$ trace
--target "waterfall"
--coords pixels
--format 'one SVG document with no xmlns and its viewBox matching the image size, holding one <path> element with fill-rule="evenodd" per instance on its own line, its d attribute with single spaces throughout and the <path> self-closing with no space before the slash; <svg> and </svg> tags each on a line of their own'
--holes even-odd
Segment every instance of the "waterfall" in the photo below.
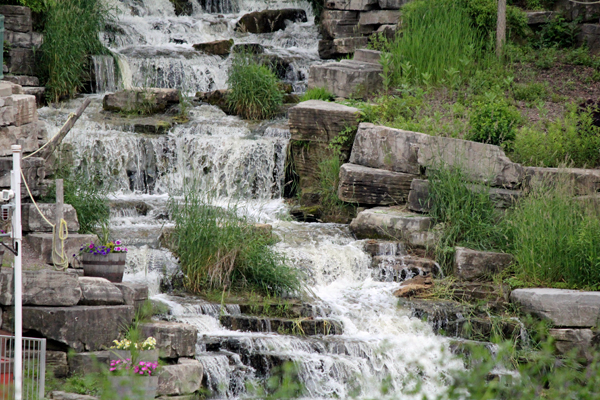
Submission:
<svg viewBox="0 0 600 400">
<path fill-rule="evenodd" d="M 95 55 L 91 56 L 93 64 L 94 70 L 95 84 L 94 88 L 96 93 L 116 92 L 117 88 L 114 58 L 109 55 Z"/>
</svg>

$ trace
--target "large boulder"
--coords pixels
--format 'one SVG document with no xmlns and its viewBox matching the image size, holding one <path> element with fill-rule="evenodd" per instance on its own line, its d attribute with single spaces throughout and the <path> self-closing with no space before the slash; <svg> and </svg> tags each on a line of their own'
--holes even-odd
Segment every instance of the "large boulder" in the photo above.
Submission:
<svg viewBox="0 0 600 400">
<path fill-rule="evenodd" d="M 23 307 L 23 329 L 32 331 L 44 337 L 65 345 L 79 352 L 100 350 L 111 346 L 113 341 L 131 324 L 134 316 L 133 306 L 83 306 L 61 307 L 33 307 L 29 306 Z M 5 314 L 6 318 L 3 318 L 3 329 L 12 331 L 14 317 L 12 309 L 6 309 Z"/>
<path fill-rule="evenodd" d="M 228 40 L 220 40 L 209 42 L 194 44 L 193 46 L 195 50 L 204 52 L 204 53 L 212 55 L 227 55 L 229 54 L 234 43 L 233 38 Z"/>
<path fill-rule="evenodd" d="M 598 349 L 598 344 L 597 337 L 591 329 L 573 329 L 568 328 L 564 329 L 550 329 L 549 332 L 550 336 L 555 340 L 554 343 L 556 349 L 559 354 L 566 355 L 573 352 L 579 357 L 588 361 L 592 361 Z"/>
<path fill-rule="evenodd" d="M 350 159 L 351 163 L 398 172 L 418 174 L 421 170 L 443 166 L 453 168 L 460 168 L 468 178 L 475 182 L 486 182 L 493 186 L 512 188 L 518 187 L 522 182 L 524 175 L 523 168 L 518 164 L 512 162 L 498 146 L 452 138 L 432 136 L 421 133 L 407 131 L 374 125 L 369 123 L 360 123 Z"/>
<path fill-rule="evenodd" d="M 410 189 L 412 180 L 418 177 L 417 175 L 404 173 L 392 172 L 387 170 L 371 168 L 353 164 L 344 164 L 340 169 L 338 191 L 339 200 L 355 203 L 369 205 L 398 205 L 406 202 Z"/>
<path fill-rule="evenodd" d="M 167 107 L 179 103 L 178 89 L 152 88 L 132 89 L 119 91 L 115 93 L 110 93 L 105 95 L 103 101 L 103 106 L 104 110 L 109 111 L 144 114 L 156 113 L 165 111 Z"/>
<path fill-rule="evenodd" d="M 127 282 L 120 283 L 113 283 L 121 292 L 125 304 L 134 306 L 135 310 L 139 310 L 148 299 L 149 293 L 148 287 L 146 284 Z"/>
<path fill-rule="evenodd" d="M 321 20 L 320 31 L 325 39 L 330 39 L 355 36 L 358 29 L 358 21 L 359 15 L 358 11 L 351 11 L 329 10 L 326 9 L 322 11 Z"/>
<path fill-rule="evenodd" d="M 191 325 L 181 323 L 160 321 L 161 322 L 155 322 L 141 323 L 139 326 L 140 332 L 143 337 L 148 337 L 152 336 L 156 339 L 161 358 L 193 357 L 195 354 L 195 349 L 197 338 L 197 328 Z"/>
<path fill-rule="evenodd" d="M 489 278 L 494 274 L 501 272 L 513 262 L 513 258 L 512 254 L 481 251 L 474 250 L 461 247 L 456 247 L 454 261 L 454 275 L 465 280 L 472 280 L 485 278 Z"/>
<path fill-rule="evenodd" d="M 163 366 L 160 370 L 158 377 L 158 386 L 157 395 L 178 396 L 197 392 L 202 387 L 203 371 L 203 366 L 198 360 L 181 358 L 178 362 L 178 364 Z"/>
<path fill-rule="evenodd" d="M 67 353 L 62 351 L 55 351 L 47 350 L 46 353 L 46 358 L 47 372 L 53 375 L 58 378 L 63 378 L 67 376 L 69 371 L 69 367 L 67 359 Z M 27 354 L 24 355 L 27 356 Z"/>
<path fill-rule="evenodd" d="M 585 45 L 589 49 L 592 54 L 597 55 L 600 51 L 600 24 L 583 24 L 577 38 L 580 45 Z"/>
<path fill-rule="evenodd" d="M 343 60 L 339 62 L 318 65 L 314 65 L 310 67 L 308 88 L 323 87 L 327 89 L 336 96 L 346 98 L 364 98 L 375 95 L 382 89 L 381 66 L 373 63 L 367 63 L 351 60 Z M 354 49 L 338 49 L 340 53 L 354 52 Z M 353 38 L 334 39 L 334 44 L 338 41 L 346 41 Z"/>
<path fill-rule="evenodd" d="M 43 121 L 35 121 L 31 123 L 19 126 L 6 126 L 0 127 L 0 156 L 7 156 L 11 155 L 11 145 L 16 144 L 21 144 L 23 153 L 29 153 L 38 149 L 40 140 L 45 140 L 47 133 L 45 125 Z M 10 118 L 9 114 L 14 113 L 15 117 L 10 123 L 14 124 L 16 120 L 16 115 L 17 111 L 13 106 L 0 108 L 0 121 L 9 122 L 6 118 Z M 9 110 L 4 113 L 3 110 Z M 31 183 L 27 181 L 29 185 Z"/>
<path fill-rule="evenodd" d="M 403 5 L 409 2 L 409 0 L 379 0 L 378 3 L 380 8 L 383 9 L 399 10 Z"/>
<path fill-rule="evenodd" d="M 39 257 L 47 264 L 52 264 L 53 241 L 53 237 L 52 233 L 31 233 L 24 238 L 28 244 Z M 66 240 L 65 239 L 64 251 L 71 265 L 73 264 L 73 255 L 78 254 L 81 247 L 85 244 L 95 240 L 96 236 L 92 234 L 82 234 L 70 233 Z"/>
<path fill-rule="evenodd" d="M 550 184 L 562 180 L 570 180 L 574 185 L 578 193 L 583 195 L 587 195 L 591 192 L 600 192 L 600 169 L 561 168 L 524 167 L 525 177 L 524 185 L 528 187 L 532 187 L 539 184 Z"/>
<path fill-rule="evenodd" d="M 555 327 L 586 328 L 596 327 L 600 321 L 600 292 L 588 292 L 572 290 L 544 288 L 537 288 L 533 289 L 517 289 L 513 291 L 510 296 L 511 302 L 519 304 L 523 311 L 551 321 Z"/>
<path fill-rule="evenodd" d="M 32 31 L 32 19 L 30 7 L 5 5 L 0 5 L 0 14 L 5 16 L 4 25 L 4 29 L 9 31 L 22 32 L 28 32 Z"/>
<path fill-rule="evenodd" d="M 307 22 L 306 12 L 302 9 L 283 9 L 281 10 L 271 10 L 257 11 L 243 15 L 237 23 L 235 29 L 236 31 L 259 34 L 260 33 L 269 33 L 285 29 L 286 25 L 286 21 L 297 22 Z"/>
<path fill-rule="evenodd" d="M 52 228 L 40 214 L 34 204 L 28 203 L 22 205 L 22 230 L 25 232 L 52 232 Z M 79 232 L 79 224 L 76 211 L 72 205 L 66 204 L 63 205 L 64 217 L 69 233 Z M 47 219 L 54 224 L 55 222 L 55 216 L 56 204 L 52 203 L 37 203 L 38 208 Z"/>
<path fill-rule="evenodd" d="M 587 2 L 585 1 L 580 1 L 574 2 L 570 0 L 556 0 L 554 3 L 554 10 L 561 14 L 569 21 L 574 21 L 578 19 L 584 22 L 598 21 L 598 16 L 600 13 L 600 4 L 592 1 Z"/>
<path fill-rule="evenodd" d="M 79 353 L 73 353 L 69 354 L 69 375 L 86 375 L 99 372 L 102 370 L 102 366 L 109 365 L 110 351 L 106 350 L 106 351 L 85 352 Z"/>
<path fill-rule="evenodd" d="M 93 277 L 79 277 L 79 283 L 81 288 L 82 294 L 79 304 L 84 305 L 119 305 L 124 304 L 124 297 L 120 289 L 108 280 L 103 278 Z"/>
<path fill-rule="evenodd" d="M 358 126 L 358 119 L 361 113 L 357 108 L 351 107 L 336 103 L 318 100 L 311 100 L 302 102 L 295 106 L 289 109 L 288 114 L 290 131 L 293 140 L 314 141 L 324 142 L 328 143 L 346 129 L 356 129 Z"/>
<path fill-rule="evenodd" d="M 436 231 L 432 230 L 433 226 L 433 222 L 432 218 L 418 214 L 409 213 L 398 207 L 376 207 L 359 212 L 357 216 L 350 224 L 350 228 L 355 235 L 360 239 L 378 238 L 387 239 L 392 239 L 404 242 L 410 245 L 426 247 L 433 245 L 437 242 L 437 238 Z"/>
<path fill-rule="evenodd" d="M 22 272 L 22 280 L 23 284 L 22 301 L 22 305 L 43 306 L 72 306 L 77 304 L 81 297 L 81 289 L 80 289 L 77 275 L 73 273 L 48 270 L 32 271 L 27 270 Z M 14 304 L 13 294 L 14 292 L 14 274 L 13 269 L 6 268 L 0 271 L 0 287 L 3 293 L 0 297 L 0 304 L 7 306 Z"/>
<path fill-rule="evenodd" d="M 400 11 L 392 10 L 372 10 L 374 11 L 363 12 L 360 14 L 359 25 L 373 25 L 394 24 L 398 24 L 400 17 Z"/>
<path fill-rule="evenodd" d="M 8 55 L 6 58 L 6 64 L 8 65 L 8 69 L 10 73 L 20 75 L 31 75 L 35 74 L 36 70 L 36 54 L 34 49 L 28 48 L 14 48 L 9 50 Z"/>
<path fill-rule="evenodd" d="M 341 86 L 333 86 L 328 89 L 339 97 L 345 97 L 349 94 L 357 96 L 376 95 L 380 85 L 372 71 L 365 71 L 364 75 L 357 75 L 355 70 L 367 68 L 364 66 L 357 65 L 351 60 L 343 60 L 338 63 L 326 64 L 329 65 L 335 65 L 338 70 L 340 66 L 345 66 L 344 69 L 335 73 L 339 79 L 347 80 L 351 85 L 351 90 L 339 93 L 334 91 Z M 321 59 L 332 59 L 344 57 L 349 55 L 368 45 L 368 37 L 364 36 L 356 36 L 360 34 L 371 34 L 375 29 L 365 29 L 366 26 L 361 27 L 357 25 L 358 32 L 354 32 L 352 37 L 338 37 L 331 40 L 320 40 L 318 44 L 318 52 Z M 373 83 L 377 85 L 366 87 Z M 352 81 L 359 79 L 356 83 Z M 346 65 L 349 61 L 351 65 Z M 316 84 L 320 83 L 317 79 Z"/>
</svg>

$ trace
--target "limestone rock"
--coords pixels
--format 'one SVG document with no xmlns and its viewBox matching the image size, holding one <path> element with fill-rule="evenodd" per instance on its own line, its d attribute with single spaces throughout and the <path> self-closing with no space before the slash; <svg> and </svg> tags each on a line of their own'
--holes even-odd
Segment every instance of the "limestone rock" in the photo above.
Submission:
<svg viewBox="0 0 600 400">
<path fill-rule="evenodd" d="M 408 206 L 409 210 L 421 213 L 425 213 L 429 212 L 431 206 L 430 202 L 429 193 L 429 182 L 426 180 L 419 179 L 415 179 L 411 182 L 410 191 L 408 197 Z"/>
<path fill-rule="evenodd" d="M 102 365 L 108 365 L 110 352 L 108 351 L 97 351 L 93 352 L 73 353 L 69 355 L 69 375 L 85 375 L 100 372 Z"/>
<path fill-rule="evenodd" d="M 456 247 L 454 262 L 454 275 L 462 279 L 471 280 L 484 278 L 488 278 L 492 275 L 500 272 L 510 265 L 513 261 L 513 257 L 511 254 L 503 253 L 489 252 L 473 250 L 461 247 Z"/>
<path fill-rule="evenodd" d="M 319 318 L 309 319 L 304 319 L 300 321 L 295 321 L 291 319 L 277 318 L 259 317 L 244 315 L 222 315 L 219 319 L 220 323 L 229 330 L 233 330 L 247 332 L 276 332 L 284 334 L 291 334 L 307 336 L 320 335 L 335 335 L 343 333 L 343 328 L 340 322 L 335 320 Z"/>
<path fill-rule="evenodd" d="M 133 306 L 83 306 L 61 307 L 37 307 L 25 306 L 23 310 L 23 330 L 33 330 L 45 337 L 68 346 L 78 352 L 99 350 L 112 345 L 112 341 L 119 336 L 123 328 L 130 325 L 134 315 Z M 12 309 L 8 309 L 5 313 L 9 318 L 3 322 L 4 329 L 12 329 L 13 318 Z M 65 329 L 66 325 L 70 329 Z"/>
<path fill-rule="evenodd" d="M 12 93 L 12 83 L 10 82 L 4 81 L 0 81 L 0 101 L 2 101 L 2 102 L 1 106 L 5 106 L 3 97 L 10 96 Z"/>
<path fill-rule="evenodd" d="M 0 14 L 5 15 L 4 28 L 5 30 L 19 32 L 30 32 L 32 29 L 32 22 L 31 11 L 29 7 L 19 6 L 4 5 L 0 5 Z"/>
<path fill-rule="evenodd" d="M 370 63 L 366 63 L 350 60 L 341 60 L 343 61 L 319 65 L 314 65 L 310 67 L 308 88 L 324 87 L 338 97 L 348 98 L 353 97 L 362 98 L 375 95 L 382 89 L 382 79 L 380 75 L 382 71 L 381 66 Z"/>
<path fill-rule="evenodd" d="M 45 139 L 47 133 L 44 121 L 38 121 L 28 124 L 20 126 L 6 126 L 0 128 L 0 155 L 5 156 L 12 155 L 11 150 L 11 145 L 16 144 L 21 144 L 23 153 L 29 153 L 39 149 L 39 140 Z M 31 188 L 31 182 L 27 180 L 27 181 Z M 3 107 L 6 108 L 14 108 L 12 107 Z"/>
<path fill-rule="evenodd" d="M 428 290 L 433 287 L 433 281 L 431 276 L 421 276 L 421 275 L 414 278 L 408 280 L 402 283 L 399 289 L 394 292 L 395 297 L 411 297 L 415 295 L 420 294 Z"/>
<path fill-rule="evenodd" d="M 158 395 L 167 395 L 172 396 L 189 394 L 196 392 L 202 387 L 203 371 L 203 366 L 199 361 L 191 359 L 180 359 L 178 364 L 165 366 L 161 368 L 158 377 Z"/>
<path fill-rule="evenodd" d="M 30 49 L 34 47 L 39 47 L 42 43 L 43 39 L 43 35 L 39 33 L 33 32 L 26 32 L 28 33 L 21 32 L 5 31 L 5 42 L 10 44 L 11 48 L 25 48 Z"/>
<path fill-rule="evenodd" d="M 307 20 L 306 12 L 301 9 L 284 9 L 280 10 L 268 10 L 252 12 L 241 17 L 239 21 L 237 22 L 235 30 L 243 32 L 254 33 L 254 34 L 274 32 L 286 28 L 286 20 L 294 22 L 306 22 Z"/>
<path fill-rule="evenodd" d="M 81 296 L 77 275 L 69 273 L 50 270 L 32 271 L 26 270 L 22 272 L 23 289 L 22 304 L 25 305 L 48 306 L 72 306 L 78 303 Z M 1 305 L 13 305 L 14 281 L 12 269 L 7 268 L 0 271 L 2 288 Z"/>
<path fill-rule="evenodd" d="M 46 104 L 46 100 L 45 93 L 46 89 L 45 87 L 31 86 L 24 86 L 23 89 L 23 93 L 27 95 L 30 95 L 35 96 L 37 106 L 40 107 Z"/>
<path fill-rule="evenodd" d="M 293 140 L 290 145 L 291 162 L 296 172 L 299 176 L 299 187 L 304 190 L 316 184 L 319 174 L 319 163 L 325 159 L 332 157 L 334 153 L 326 142 L 306 142 Z"/>
<path fill-rule="evenodd" d="M 411 245 L 418 246 L 429 246 L 435 244 L 437 240 L 436 231 L 431 230 L 433 227 L 433 222 L 431 218 L 426 216 L 407 212 L 397 207 L 376 207 L 360 212 L 357 216 L 351 223 L 350 228 L 359 239 L 375 238 L 392 239 L 405 242 Z"/>
<path fill-rule="evenodd" d="M 79 304 L 84 305 L 119 305 L 124 304 L 123 294 L 119 288 L 109 281 L 107 279 L 94 277 L 82 277 L 78 279 L 81 288 L 82 294 Z"/>
<path fill-rule="evenodd" d="M 577 38 L 579 45 L 585 45 L 589 49 L 592 54 L 596 55 L 600 53 L 600 24 L 583 24 Z"/>
<path fill-rule="evenodd" d="M 385 170 L 366 167 L 354 164 L 344 164 L 340 169 L 338 192 L 338 197 L 343 201 L 371 205 L 398 205 L 406 202 L 410 189 L 412 180 L 418 177 L 418 175 L 393 172 Z"/>
<path fill-rule="evenodd" d="M 540 288 L 533 289 L 517 289 L 513 291 L 510 296 L 511 302 L 520 304 L 523 311 L 532 314 L 541 318 L 549 319 L 556 327 L 589 328 L 597 326 L 600 321 L 600 292 L 588 292 L 562 289 Z"/>
<path fill-rule="evenodd" d="M 406 255 L 377 255 L 372 258 L 372 263 L 371 267 L 376 270 L 377 279 L 384 282 L 403 281 L 414 276 L 435 274 L 439 273 L 439 268 L 434 261 L 429 259 Z"/>
<path fill-rule="evenodd" d="M 398 10 L 405 4 L 410 0 L 379 0 L 378 2 L 380 9 Z"/>
<path fill-rule="evenodd" d="M 34 204 L 30 203 L 22 204 L 22 228 L 24 232 L 52 232 L 52 228 L 40 215 Z M 67 227 L 70 233 L 79 232 L 79 225 L 76 210 L 69 204 L 63 204 L 64 218 L 67 223 Z M 53 223 L 55 223 L 55 216 L 56 204 L 52 203 L 37 203 L 39 208 L 46 218 Z"/>
<path fill-rule="evenodd" d="M 563 15 L 567 21 L 572 21 L 579 19 L 583 22 L 597 21 L 600 13 L 600 4 L 592 2 L 589 4 L 574 3 L 569 0 L 556 0 L 554 3 L 554 10 Z"/>
<path fill-rule="evenodd" d="M 19 48 L 15 48 L 10 50 L 7 59 L 7 63 L 11 74 L 22 75 L 34 75 L 36 71 L 36 63 L 35 54 L 33 49 Z"/>
<path fill-rule="evenodd" d="M 14 124 L 16 120 L 16 111 L 14 107 L 10 106 L 3 106 L 0 110 L 0 126 L 5 126 Z M 10 150 L 10 146 L 2 148 L 3 155 L 7 155 Z M 7 136 L 8 129 L 4 129 L 2 133 L 2 139 L 6 141 L 5 136 Z M 12 140 L 14 139 L 9 139 Z"/>
<path fill-rule="evenodd" d="M 38 157 L 31 157 L 22 160 L 22 164 L 21 169 L 29 186 L 34 196 L 38 196 L 42 193 L 39 192 L 42 181 L 45 176 L 45 159 Z M 12 168 L 12 159 L 11 155 L 6 157 L 0 157 L 0 188 L 10 188 L 10 172 Z M 27 194 L 26 189 L 22 184 L 22 198 L 26 198 Z"/>
<path fill-rule="evenodd" d="M 52 233 L 31 233 L 24 238 L 35 252 L 40 256 L 45 263 L 52 264 Z M 68 258 L 71 265 L 73 264 L 73 255 L 78 254 L 81 246 L 94 240 L 95 240 L 96 236 L 92 234 L 78 234 L 74 233 L 69 235 L 65 242 L 65 254 Z"/>
<path fill-rule="evenodd" d="M 162 112 L 169 106 L 179 103 L 178 89 L 150 88 L 146 89 L 134 89 L 119 91 L 115 93 L 110 93 L 105 95 L 103 101 L 103 108 L 108 111 L 125 112 L 157 113 Z"/>
<path fill-rule="evenodd" d="M 67 353 L 60 351 L 52 351 L 48 350 L 50 351 L 46 351 L 46 358 L 47 372 L 51 372 L 55 377 L 59 378 L 63 378 L 67 376 L 69 371 L 69 368 L 67 360 Z"/>
<path fill-rule="evenodd" d="M 600 192 L 600 169 L 559 168 L 524 167 L 525 177 L 524 186 L 531 187 L 537 184 L 544 183 L 550 183 L 559 179 L 565 179 L 572 180 L 575 185 L 578 192 L 583 195 L 587 195 L 591 192 Z"/>
<path fill-rule="evenodd" d="M 310 100 L 301 103 L 289 109 L 288 114 L 290 131 L 292 136 L 292 140 L 303 140 L 316 141 L 328 143 L 333 139 L 337 137 L 339 133 L 348 128 L 356 128 L 358 125 L 358 120 L 360 112 L 357 108 L 351 107 L 336 103 L 317 100 Z"/>
<path fill-rule="evenodd" d="M 148 300 L 148 286 L 144 284 L 128 282 L 124 282 L 120 283 L 112 283 L 121 291 L 125 305 L 133 305 L 136 310 L 140 309 L 145 301 Z"/>
<path fill-rule="evenodd" d="M 93 396 L 84 395 L 73 393 L 68 393 L 61 391 L 54 391 L 49 393 L 50 399 L 57 400 L 98 400 L 98 398 Z"/>
<path fill-rule="evenodd" d="M 331 10 L 325 9 L 322 13 L 320 29 L 324 39 L 332 39 L 356 36 L 358 32 L 358 19 L 359 15 L 358 11 L 349 11 Z"/>
<path fill-rule="evenodd" d="M 195 44 L 193 46 L 195 50 L 204 52 L 204 53 L 212 55 L 227 55 L 229 54 L 234 43 L 233 38 L 228 40 L 219 40 L 210 42 Z"/>
<path fill-rule="evenodd" d="M 195 355 L 195 349 L 197 338 L 197 328 L 191 325 L 180 323 L 160 321 L 162 322 L 153 322 L 143 323 L 139 325 L 141 336 L 146 337 L 153 336 L 157 342 L 157 347 L 160 351 L 160 358 L 192 357 Z"/>
<path fill-rule="evenodd" d="M 375 33 L 381 35 L 389 40 L 393 40 L 395 37 L 398 30 L 398 24 L 386 24 L 378 27 Z"/>
<path fill-rule="evenodd" d="M 365 241 L 364 246 L 364 251 L 368 253 L 373 257 L 378 256 L 401 256 L 405 254 L 404 250 L 405 250 L 403 243 L 397 241 L 393 241 L 377 239 L 370 239 Z"/>
<path fill-rule="evenodd" d="M 231 50 L 232 53 L 261 54 L 265 53 L 264 52 L 264 46 L 258 43 L 241 43 L 237 44 L 234 44 Z"/>
<path fill-rule="evenodd" d="M 364 49 L 359 49 L 355 51 L 353 60 L 366 63 L 379 64 L 381 59 L 381 53 L 380 51 Z"/>
<path fill-rule="evenodd" d="M 392 10 L 372 10 L 374 11 L 363 12 L 360 14 L 359 25 L 371 25 L 394 24 L 398 24 L 400 17 L 400 12 Z"/>
<path fill-rule="evenodd" d="M 226 113 L 231 115 L 230 105 L 229 107 L 228 98 L 229 90 L 225 89 L 220 89 L 215 91 L 207 92 L 197 92 L 196 96 L 198 100 L 218 107 Z"/>
<path fill-rule="evenodd" d="M 318 47 L 319 56 L 323 59 L 332 59 L 341 57 L 353 53 L 358 49 L 365 48 L 368 44 L 368 37 L 356 36 L 356 32 L 352 37 L 342 37 L 331 40 L 319 40 Z M 354 60 L 342 60 L 341 62 L 336 64 L 345 64 Z M 347 69 L 352 67 L 363 68 L 352 63 Z M 362 32 L 360 28 L 358 34 Z M 357 84 L 363 83 L 361 81 Z"/>
<path fill-rule="evenodd" d="M 22 94 L 17 95 L 12 95 L 12 106 L 16 109 L 15 120 L 15 124 L 18 128 L 22 125 L 29 124 L 38 120 L 37 111 L 36 100 L 35 96 Z"/>
<path fill-rule="evenodd" d="M 576 352 L 576 355 L 589 361 L 593 359 L 595 351 L 594 347 L 598 347 L 593 344 L 594 340 L 594 332 L 590 329 L 550 329 L 549 333 L 555 340 L 554 344 L 558 353 L 562 355 L 566 355 L 572 352 Z"/>
<path fill-rule="evenodd" d="M 373 9 L 377 6 L 378 3 L 377 0 L 328 0 L 324 2 L 327 9 L 342 10 L 348 10 L 365 11 Z"/>
<path fill-rule="evenodd" d="M 528 25 L 535 25 L 544 24 L 549 22 L 555 17 L 556 13 L 552 11 L 526 11 L 527 21 Z"/>
</svg>

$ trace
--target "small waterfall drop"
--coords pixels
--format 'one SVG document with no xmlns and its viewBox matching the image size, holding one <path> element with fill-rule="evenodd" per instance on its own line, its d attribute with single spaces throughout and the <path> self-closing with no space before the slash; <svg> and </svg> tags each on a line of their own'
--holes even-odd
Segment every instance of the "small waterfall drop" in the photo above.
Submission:
<svg viewBox="0 0 600 400">
<path fill-rule="evenodd" d="M 115 92 L 117 89 L 115 65 L 114 58 L 109 55 L 95 55 L 91 56 L 94 70 L 95 84 L 95 93 Z"/>
</svg>

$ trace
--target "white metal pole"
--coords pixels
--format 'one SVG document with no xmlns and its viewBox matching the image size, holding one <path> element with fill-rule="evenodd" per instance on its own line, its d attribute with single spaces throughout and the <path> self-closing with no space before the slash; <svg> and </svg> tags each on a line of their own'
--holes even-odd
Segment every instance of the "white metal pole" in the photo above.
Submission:
<svg viewBox="0 0 600 400">
<path fill-rule="evenodd" d="M 12 145 L 13 159 L 13 169 L 11 178 L 11 187 L 14 193 L 14 207 L 12 219 L 12 234 L 14 247 L 17 253 L 14 259 L 14 279 L 15 285 L 14 296 L 15 318 L 15 343 L 14 366 L 15 400 L 22 400 L 22 315 L 22 258 L 21 243 L 22 237 L 21 214 L 21 145 Z"/>
</svg>

